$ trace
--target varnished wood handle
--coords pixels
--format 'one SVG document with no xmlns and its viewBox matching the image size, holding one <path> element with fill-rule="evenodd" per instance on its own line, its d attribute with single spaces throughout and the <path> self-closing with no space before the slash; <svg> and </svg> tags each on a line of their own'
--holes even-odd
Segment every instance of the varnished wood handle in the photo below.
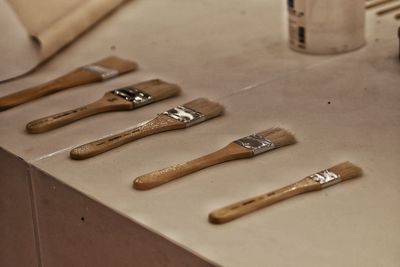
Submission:
<svg viewBox="0 0 400 267">
<path fill-rule="evenodd" d="M 93 103 L 88 105 L 64 112 L 38 119 L 28 123 L 26 127 L 27 132 L 32 134 L 46 132 L 60 127 L 81 119 L 89 116 L 110 110 L 111 106 L 107 106 L 99 105 L 97 103 Z"/>
<path fill-rule="evenodd" d="M 40 133 L 55 129 L 68 124 L 87 117 L 104 112 L 108 111 L 121 110 L 130 110 L 134 108 L 133 104 L 131 102 L 124 99 L 116 96 L 112 93 L 108 91 L 102 98 L 97 101 L 85 106 L 77 108 L 72 110 L 49 116 L 29 122 L 26 126 L 27 132 L 33 134 Z"/>
<path fill-rule="evenodd" d="M 89 143 L 83 145 L 75 148 L 70 152 L 70 157 L 73 159 L 80 160 L 89 158 L 110 150 L 118 147 L 125 144 L 150 135 L 166 131 L 185 128 L 186 127 L 184 123 L 165 115 L 161 115 L 143 125 L 127 131 L 123 132 Z"/>
<path fill-rule="evenodd" d="M 228 206 L 222 208 L 214 211 L 209 214 L 209 222 L 216 224 L 222 224 L 228 222 L 252 212 L 268 206 L 280 201 L 284 200 L 299 194 L 307 192 L 321 189 L 321 185 L 317 182 L 309 178 L 305 178 L 298 182 L 266 194 L 244 200 Z"/>
<path fill-rule="evenodd" d="M 171 181 L 189 174 L 214 165 L 228 161 L 238 159 L 250 157 L 252 156 L 252 151 L 234 143 L 232 143 L 227 146 L 215 152 L 191 161 L 173 166 L 160 170 L 143 175 L 139 177 L 134 180 L 134 188 L 140 190 L 147 190 L 161 185 Z"/>
<path fill-rule="evenodd" d="M 6 110 L 13 107 L 41 97 L 47 95 L 69 88 L 93 82 L 100 81 L 102 77 L 100 77 L 94 73 L 86 71 L 76 70 L 75 71 L 53 80 L 40 85 L 29 88 L 0 98 L 0 111 Z"/>
</svg>

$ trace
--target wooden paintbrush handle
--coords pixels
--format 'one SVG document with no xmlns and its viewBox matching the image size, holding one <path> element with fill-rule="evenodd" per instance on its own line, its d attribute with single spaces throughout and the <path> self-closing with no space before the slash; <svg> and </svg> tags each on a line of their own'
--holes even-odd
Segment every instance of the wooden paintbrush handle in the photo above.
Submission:
<svg viewBox="0 0 400 267">
<path fill-rule="evenodd" d="M 53 115 L 42 118 L 31 122 L 27 124 L 26 129 L 28 133 L 40 133 L 48 131 L 65 125 L 84 118 L 97 114 L 108 111 L 121 110 L 130 110 L 134 108 L 131 102 L 129 102 L 119 97 L 117 97 L 111 93 L 106 93 L 104 97 L 97 101 L 88 105 L 68 111 Z"/>
<path fill-rule="evenodd" d="M 186 127 L 185 123 L 181 122 L 170 117 L 165 115 L 161 115 L 143 125 L 130 130 L 113 135 L 75 148 L 70 152 L 70 157 L 77 160 L 80 160 L 89 158 L 118 147 L 141 138 L 154 134 L 166 131 L 185 128 Z"/>
<path fill-rule="evenodd" d="M 215 152 L 191 161 L 173 166 L 160 170 L 146 174 L 135 179 L 134 184 L 134 188 L 140 190 L 147 190 L 156 187 L 173 180 L 208 167 L 221 163 L 232 160 L 251 157 L 252 155 L 252 151 L 234 143 L 232 143 L 227 146 Z"/>
<path fill-rule="evenodd" d="M 102 80 L 98 75 L 92 72 L 84 71 L 80 70 L 76 70 L 63 76 L 53 80 L 40 85 L 36 86 L 14 93 L 0 98 L 0 111 L 8 109 L 27 102 L 41 97 L 50 94 L 69 88 L 98 81 Z"/>
<path fill-rule="evenodd" d="M 40 133 L 52 130 L 68 124 L 89 116 L 103 112 L 111 110 L 112 106 L 107 106 L 101 105 L 97 102 L 91 104 L 71 110 L 41 118 L 28 123 L 26 126 L 27 133 Z"/>
<path fill-rule="evenodd" d="M 321 185 L 317 182 L 309 178 L 304 178 L 304 179 L 292 184 L 266 194 L 244 200 L 228 206 L 222 208 L 214 211 L 209 214 L 209 219 L 211 223 L 218 224 L 222 224 L 230 221 L 245 215 L 252 212 L 268 206 L 280 201 L 287 199 L 299 194 L 320 189 Z"/>
</svg>

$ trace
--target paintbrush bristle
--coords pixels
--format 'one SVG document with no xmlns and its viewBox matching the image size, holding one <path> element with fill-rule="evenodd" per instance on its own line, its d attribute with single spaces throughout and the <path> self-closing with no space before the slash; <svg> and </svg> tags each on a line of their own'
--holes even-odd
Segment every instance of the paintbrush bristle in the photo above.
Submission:
<svg viewBox="0 0 400 267">
<path fill-rule="evenodd" d="M 277 148 L 289 145 L 294 144 L 297 142 L 293 134 L 283 129 L 279 128 L 273 128 L 257 133 L 257 135 L 261 136 L 271 141 L 275 146 L 275 148 Z"/>
<path fill-rule="evenodd" d="M 213 102 L 205 98 L 199 98 L 182 105 L 185 107 L 200 113 L 203 114 L 206 120 L 216 117 L 220 115 L 224 112 L 224 107 L 220 104 L 216 102 Z"/>
<path fill-rule="evenodd" d="M 343 162 L 343 163 L 336 165 L 328 169 L 330 171 L 338 175 L 340 175 L 340 177 L 342 181 L 362 176 L 363 172 L 361 168 L 355 165 L 350 162 Z"/>
<path fill-rule="evenodd" d="M 134 85 L 134 87 L 150 95 L 151 96 L 153 101 L 157 101 L 163 99 L 175 96 L 180 94 L 181 90 L 179 86 L 178 85 L 166 82 L 159 79 L 155 79 L 143 82 Z"/>
<path fill-rule="evenodd" d="M 115 56 L 112 56 L 105 58 L 95 63 L 95 64 L 100 65 L 107 68 L 112 69 L 118 70 L 120 74 L 136 70 L 138 67 L 137 63 L 134 62 L 129 60 L 123 59 Z"/>
</svg>

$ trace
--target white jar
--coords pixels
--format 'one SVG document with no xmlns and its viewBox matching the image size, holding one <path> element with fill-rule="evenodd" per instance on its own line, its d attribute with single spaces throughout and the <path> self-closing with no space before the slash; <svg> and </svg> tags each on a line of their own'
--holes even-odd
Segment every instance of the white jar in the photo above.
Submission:
<svg viewBox="0 0 400 267">
<path fill-rule="evenodd" d="M 290 47 L 294 50 L 305 53 L 320 54 L 335 54 L 350 51 L 362 47 L 365 43 L 365 0 L 288 0 L 289 22 L 289 33 Z"/>
</svg>

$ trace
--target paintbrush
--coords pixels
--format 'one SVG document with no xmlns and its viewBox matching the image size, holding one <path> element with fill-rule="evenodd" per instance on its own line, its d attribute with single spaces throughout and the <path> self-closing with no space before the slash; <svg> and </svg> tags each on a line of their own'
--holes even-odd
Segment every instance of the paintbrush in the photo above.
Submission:
<svg viewBox="0 0 400 267">
<path fill-rule="evenodd" d="M 218 116 L 222 114 L 224 110 L 223 106 L 204 98 L 200 98 L 176 107 L 158 115 L 157 117 L 135 128 L 122 132 L 107 137 L 75 148 L 70 153 L 70 158 L 78 160 L 89 158 L 125 144 L 150 135 L 167 131 L 187 128 Z"/>
<path fill-rule="evenodd" d="M 27 133 L 42 133 L 65 125 L 89 116 L 109 111 L 128 110 L 133 110 L 145 105 L 171 97 L 178 95 L 180 92 L 180 88 L 178 85 L 165 82 L 158 79 L 154 79 L 126 87 L 107 92 L 102 98 L 97 101 L 82 107 L 77 108 L 72 110 L 49 116 L 29 122 L 26 126 Z"/>
<path fill-rule="evenodd" d="M 375 13 L 379 16 L 384 15 L 385 15 L 385 14 L 393 12 L 399 9 L 400 9 L 400 5 L 394 5 L 396 6 L 391 6 L 380 10 Z"/>
<path fill-rule="evenodd" d="M 385 4 L 396 1 L 398 0 L 377 0 L 375 1 L 371 1 L 367 3 L 366 4 L 366 9 L 368 9 L 379 6 Z"/>
<path fill-rule="evenodd" d="M 297 182 L 266 194 L 247 199 L 225 207 L 214 211 L 209 214 L 209 222 L 216 224 L 222 224 L 230 221 L 262 208 L 266 207 L 275 203 L 303 193 L 320 190 L 343 181 L 358 177 L 362 175 L 362 169 L 349 162 L 344 162 L 328 169 L 309 176 Z"/>
<path fill-rule="evenodd" d="M 285 146 L 296 143 L 295 137 L 290 133 L 283 129 L 279 128 L 274 128 L 242 138 L 231 143 L 219 150 L 215 152 L 191 161 L 146 174 L 135 179 L 133 184 L 135 189 L 142 190 L 147 190 L 158 186 L 173 180 L 189 174 L 214 165 L 228 161 L 246 158 L 250 158 L 262 153 Z"/>
<path fill-rule="evenodd" d="M 63 90 L 78 86 L 96 82 L 100 82 L 137 69 L 138 65 L 134 62 L 113 56 L 111 56 L 89 65 L 81 67 L 69 73 L 48 82 L 8 95 L 0 98 L 0 111 L 8 109 L 35 99 Z"/>
</svg>

